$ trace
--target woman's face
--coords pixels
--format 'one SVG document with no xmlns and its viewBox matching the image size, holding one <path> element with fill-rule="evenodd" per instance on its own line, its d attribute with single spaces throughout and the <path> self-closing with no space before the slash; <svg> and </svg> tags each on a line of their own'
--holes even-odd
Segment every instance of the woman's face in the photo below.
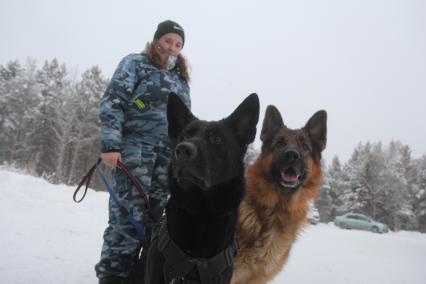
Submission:
<svg viewBox="0 0 426 284">
<path fill-rule="evenodd" d="M 180 35 L 179 35 L 175 33 L 168 33 L 161 36 L 158 40 L 158 44 L 157 48 L 161 56 L 164 58 L 169 55 L 178 56 L 182 49 L 183 45 L 183 41 Z"/>
</svg>

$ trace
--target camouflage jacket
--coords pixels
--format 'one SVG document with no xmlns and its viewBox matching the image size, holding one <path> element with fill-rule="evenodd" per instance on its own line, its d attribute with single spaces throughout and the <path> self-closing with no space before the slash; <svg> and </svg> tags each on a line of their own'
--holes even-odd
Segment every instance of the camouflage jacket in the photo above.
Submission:
<svg viewBox="0 0 426 284">
<path fill-rule="evenodd" d="M 100 113 L 101 129 L 102 152 L 117 151 L 122 149 L 124 144 L 145 142 L 153 145 L 159 141 L 168 141 L 167 116 L 167 104 L 168 94 L 172 92 L 176 93 L 186 105 L 190 108 L 191 103 L 189 94 L 190 90 L 186 81 L 180 79 L 175 69 L 169 70 L 159 69 L 150 63 L 145 53 L 139 54 L 131 54 L 122 59 L 109 84 L 101 101 Z"/>
</svg>

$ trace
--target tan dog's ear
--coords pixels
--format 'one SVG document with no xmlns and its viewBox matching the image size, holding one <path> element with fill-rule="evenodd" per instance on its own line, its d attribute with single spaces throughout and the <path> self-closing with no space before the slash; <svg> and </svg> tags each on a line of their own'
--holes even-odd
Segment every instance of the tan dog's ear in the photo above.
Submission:
<svg viewBox="0 0 426 284">
<path fill-rule="evenodd" d="M 316 112 L 308 121 L 304 127 L 313 142 L 318 148 L 318 149 L 321 153 L 325 148 L 326 146 L 327 136 L 327 112 L 323 110 L 319 110 L 321 111 Z"/>
</svg>

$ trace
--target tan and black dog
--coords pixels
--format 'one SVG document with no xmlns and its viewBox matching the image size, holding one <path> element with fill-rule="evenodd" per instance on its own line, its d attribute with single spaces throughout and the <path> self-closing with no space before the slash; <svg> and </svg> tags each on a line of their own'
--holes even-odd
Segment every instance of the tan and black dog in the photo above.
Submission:
<svg viewBox="0 0 426 284">
<path fill-rule="evenodd" d="M 265 117 L 261 134 L 262 146 L 262 152 L 256 161 L 246 171 L 246 196 L 240 206 L 239 222 L 237 228 L 237 238 L 241 249 L 234 261 L 234 272 L 231 284 L 259 284 L 266 283 L 272 279 L 282 270 L 288 259 L 291 248 L 306 221 L 308 210 L 308 203 L 316 198 L 322 175 L 321 164 L 321 152 L 325 149 L 327 128 L 327 113 L 321 109 L 311 117 L 303 128 L 295 130 L 290 129 L 284 124 L 280 112 L 273 106 L 268 106 Z"/>
</svg>

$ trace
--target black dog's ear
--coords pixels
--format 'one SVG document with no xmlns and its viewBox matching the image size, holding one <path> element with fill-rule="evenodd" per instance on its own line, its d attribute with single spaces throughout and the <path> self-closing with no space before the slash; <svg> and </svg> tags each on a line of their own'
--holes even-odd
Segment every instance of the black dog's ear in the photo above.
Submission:
<svg viewBox="0 0 426 284">
<path fill-rule="evenodd" d="M 327 127 L 327 112 L 323 110 L 321 110 L 317 112 L 309 119 L 304 128 L 305 129 L 312 140 L 317 146 L 319 151 L 321 152 L 325 149 L 326 145 Z"/>
<path fill-rule="evenodd" d="M 260 138 L 263 143 L 263 145 L 267 145 L 272 142 L 272 140 L 275 135 L 281 128 L 285 127 L 282 117 L 279 111 L 275 106 L 271 105 L 269 105 L 266 110 L 262 128 Z"/>
<path fill-rule="evenodd" d="M 259 116 L 259 99 L 257 94 L 253 93 L 246 98 L 236 109 L 232 114 L 225 119 L 226 123 L 235 130 L 237 137 L 242 144 L 247 145 L 253 142 L 255 138 L 256 134 L 256 126 L 258 122 Z"/>
<path fill-rule="evenodd" d="M 191 112 L 175 93 L 170 93 L 168 97 L 167 113 L 168 125 L 168 134 L 171 139 L 175 139 L 186 126 L 190 122 L 195 119 L 196 119 Z"/>
</svg>

